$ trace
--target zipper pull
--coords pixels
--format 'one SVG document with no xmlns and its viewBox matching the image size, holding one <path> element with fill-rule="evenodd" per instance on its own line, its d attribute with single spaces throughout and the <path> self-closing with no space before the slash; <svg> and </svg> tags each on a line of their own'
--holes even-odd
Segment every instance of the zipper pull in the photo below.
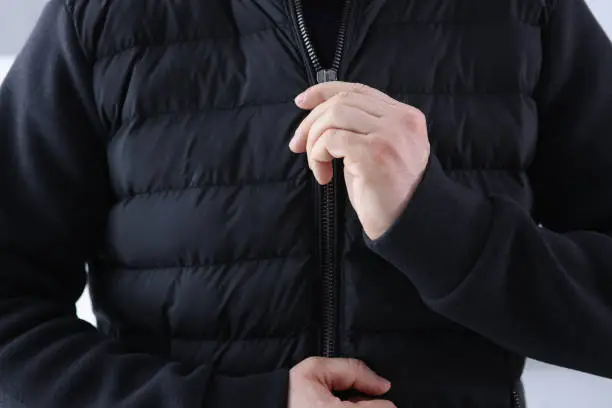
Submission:
<svg viewBox="0 0 612 408">
<path fill-rule="evenodd" d="M 337 80 L 337 71 L 334 69 L 323 69 L 316 72 L 317 79 L 317 83 L 323 83 Z"/>
</svg>

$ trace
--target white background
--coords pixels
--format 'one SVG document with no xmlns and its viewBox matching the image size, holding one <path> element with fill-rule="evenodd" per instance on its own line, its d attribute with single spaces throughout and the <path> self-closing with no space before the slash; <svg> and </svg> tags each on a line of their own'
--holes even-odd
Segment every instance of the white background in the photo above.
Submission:
<svg viewBox="0 0 612 408">
<path fill-rule="evenodd" d="M 524 377 L 525 384 L 530 408 L 612 408 L 612 381 L 568 370 L 558 368 L 537 362 L 529 361 Z M 23 2 L 12 0 L 0 0 L 0 53 L 13 54 L 19 49 L 29 28 L 34 22 L 44 0 L 27 0 Z M 612 0 L 587 0 L 593 10 L 608 33 L 612 36 Z M 88 299 L 85 295 L 78 303 L 78 313 L 81 318 L 93 322 L 93 317 Z M 0 82 L 9 68 L 13 57 L 0 55 Z M 10 14 L 14 8 L 15 13 Z M 609 79 L 612 80 L 612 72 Z"/>
</svg>

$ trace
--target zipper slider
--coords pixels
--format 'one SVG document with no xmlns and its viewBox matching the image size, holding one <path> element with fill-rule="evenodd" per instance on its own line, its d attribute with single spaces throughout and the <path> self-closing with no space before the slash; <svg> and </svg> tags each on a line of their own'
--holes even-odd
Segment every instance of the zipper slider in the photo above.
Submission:
<svg viewBox="0 0 612 408">
<path fill-rule="evenodd" d="M 316 72 L 317 79 L 317 83 L 323 83 L 333 81 L 337 81 L 337 70 L 333 69 L 322 69 Z"/>
</svg>

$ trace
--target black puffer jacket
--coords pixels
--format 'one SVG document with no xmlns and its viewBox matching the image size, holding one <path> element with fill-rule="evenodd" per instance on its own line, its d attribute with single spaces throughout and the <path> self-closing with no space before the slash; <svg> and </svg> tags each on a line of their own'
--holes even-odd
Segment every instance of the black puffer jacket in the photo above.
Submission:
<svg viewBox="0 0 612 408">
<path fill-rule="evenodd" d="M 375 243 L 367 240 L 349 203 L 338 170 L 334 192 L 316 187 L 303 156 L 292 154 L 286 145 L 304 115 L 291 100 L 316 80 L 299 28 L 295 0 L 66 0 L 51 0 L 36 30 L 14 66 L 0 92 L 0 407 L 83 407 L 285 407 L 288 369 L 309 355 L 357 356 L 394 383 L 389 396 L 400 408 L 510 408 L 525 355 L 610 377 L 612 370 L 612 202 L 612 47 L 582 0 L 351 0 L 339 79 L 368 84 L 423 110 L 428 116 L 433 151 L 426 175 L 409 207 L 388 233 Z M 84 263 L 88 266 L 99 331 L 76 319 L 73 305 L 85 285 Z"/>
</svg>

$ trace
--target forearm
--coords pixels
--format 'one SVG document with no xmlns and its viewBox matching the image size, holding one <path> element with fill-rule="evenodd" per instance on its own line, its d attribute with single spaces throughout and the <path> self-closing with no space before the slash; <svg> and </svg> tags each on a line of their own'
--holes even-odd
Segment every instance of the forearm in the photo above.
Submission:
<svg viewBox="0 0 612 408">
<path fill-rule="evenodd" d="M 581 370 L 612 377 L 612 358 L 608 352 L 612 334 L 612 177 L 612 45 L 583 0 L 555 0 L 547 3 L 542 22 L 542 67 L 538 85 L 533 96 L 538 105 L 539 133 L 532 164 L 518 177 L 534 208 L 527 208 L 507 197 L 486 195 L 483 189 L 470 189 L 449 179 L 433 155 L 426 174 L 413 199 L 395 225 L 378 242 L 369 242 L 371 248 L 397 267 L 415 284 L 425 302 L 433 309 L 520 354 Z"/>
<path fill-rule="evenodd" d="M 612 377 L 612 359 L 602 352 L 612 340 L 612 284 L 612 238 L 604 233 L 581 231 L 561 234 L 539 227 L 517 203 L 501 197 L 489 197 L 458 184 L 446 177 L 434 157 L 423 181 L 411 203 L 394 226 L 379 241 L 368 241 L 371 248 L 397 267 L 415 284 L 425 302 L 435 311 L 467 327 L 520 354 L 557 364 L 606 376 Z"/>
</svg>

